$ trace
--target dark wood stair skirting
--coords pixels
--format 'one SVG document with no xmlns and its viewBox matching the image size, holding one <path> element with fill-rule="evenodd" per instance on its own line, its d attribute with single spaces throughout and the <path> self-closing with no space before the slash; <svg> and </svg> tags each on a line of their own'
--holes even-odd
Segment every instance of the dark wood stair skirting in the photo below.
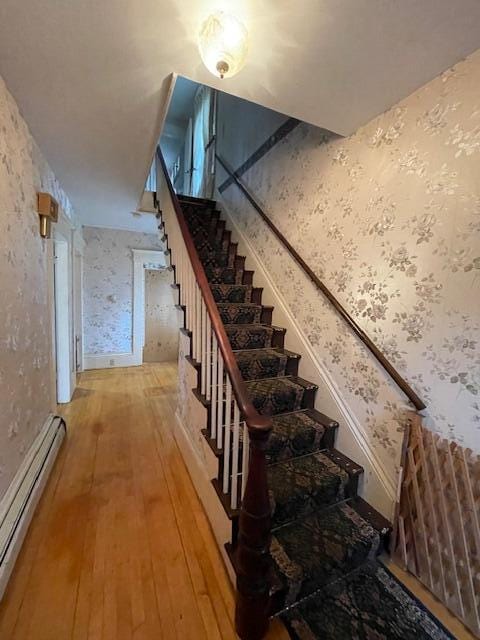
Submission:
<svg viewBox="0 0 480 640">
<path fill-rule="evenodd" d="M 262 305 L 262 289 L 254 287 L 254 272 L 245 270 L 245 256 L 237 256 L 237 244 L 231 242 L 231 235 L 212 201 L 180 197 L 180 201 L 190 232 L 207 274 L 213 295 L 223 319 L 235 321 L 225 323 L 225 328 L 254 406 L 259 412 L 273 417 L 273 431 L 267 444 L 268 476 L 271 511 L 272 533 L 269 557 L 261 560 L 268 562 L 270 577 L 269 614 L 281 616 L 293 638 L 319 638 L 335 640 L 370 639 L 368 628 L 376 629 L 378 639 L 445 640 L 451 637 L 383 567 L 377 557 L 388 548 L 391 525 L 377 511 L 356 494 L 363 469 L 333 447 L 338 424 L 314 408 L 317 385 L 298 377 L 300 355 L 284 350 L 285 329 L 272 326 L 273 308 Z M 217 478 L 213 479 L 213 485 L 232 525 L 232 541 L 226 546 L 233 565 L 236 570 L 240 510 L 230 508 L 230 496 L 222 492 L 223 452 L 211 438 L 208 428 L 202 433 L 219 462 Z M 388 607 L 370 607 L 368 601 L 362 602 L 362 585 L 390 603 Z M 197 370 L 198 386 L 193 392 L 206 408 L 209 421 L 210 404 L 201 393 L 201 367 L 190 354 L 187 359 Z M 256 631 L 254 624 L 247 627 L 242 622 L 240 626 L 242 640 L 255 640 L 262 637 L 264 630 Z M 316 616 L 322 597 L 331 604 L 331 615 Z M 416 617 L 414 632 L 409 622 L 401 622 L 403 613 Z M 348 600 L 350 607 L 342 611 L 341 603 Z M 260 597 L 258 607 L 264 606 Z"/>
</svg>

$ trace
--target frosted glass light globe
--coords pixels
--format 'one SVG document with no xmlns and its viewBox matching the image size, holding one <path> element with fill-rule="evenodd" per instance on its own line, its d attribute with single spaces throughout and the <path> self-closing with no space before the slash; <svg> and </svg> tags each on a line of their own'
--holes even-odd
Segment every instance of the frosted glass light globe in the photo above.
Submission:
<svg viewBox="0 0 480 640">
<path fill-rule="evenodd" d="M 242 69 L 245 63 L 248 50 L 248 34 L 245 26 L 234 17 L 222 11 L 218 11 L 208 17 L 202 25 L 199 35 L 199 48 L 202 59 L 208 70 L 218 77 L 225 78 L 232 77 Z"/>
</svg>

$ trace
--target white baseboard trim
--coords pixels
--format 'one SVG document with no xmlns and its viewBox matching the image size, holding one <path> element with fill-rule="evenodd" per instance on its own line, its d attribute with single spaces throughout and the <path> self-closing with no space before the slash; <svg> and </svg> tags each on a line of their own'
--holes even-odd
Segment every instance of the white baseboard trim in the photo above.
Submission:
<svg viewBox="0 0 480 640">
<path fill-rule="evenodd" d="M 342 441 L 342 452 L 363 466 L 369 483 L 369 488 L 363 496 L 368 501 L 387 518 L 392 518 L 397 497 L 397 487 L 387 470 L 369 443 L 367 436 L 356 417 L 344 399 L 338 386 L 329 372 L 317 357 L 310 342 L 301 328 L 286 301 L 250 242 L 231 215 L 221 195 L 216 192 L 216 198 L 229 225 L 241 246 L 241 252 L 254 264 L 247 268 L 253 268 L 262 280 L 260 284 L 271 297 L 267 304 L 274 304 L 281 313 L 282 319 L 281 325 L 287 327 L 287 340 L 290 330 L 295 334 L 295 339 L 298 344 L 298 350 L 302 356 L 301 366 L 307 367 L 308 372 L 306 377 L 321 386 L 330 395 L 330 405 L 335 407 L 330 416 L 340 423 L 339 437 Z M 350 436 L 341 432 L 346 428 Z M 325 401 L 324 395 L 321 402 Z"/>
<path fill-rule="evenodd" d="M 84 354 L 83 362 L 84 370 L 110 368 L 136 366 L 138 366 L 142 364 L 141 360 L 137 354 L 133 353 L 109 353 L 107 354 Z"/>
<path fill-rule="evenodd" d="M 0 503 L 0 600 L 1 600 L 37 504 L 45 485 L 65 434 L 65 423 L 61 417 L 50 415 L 35 440 Z"/>
</svg>

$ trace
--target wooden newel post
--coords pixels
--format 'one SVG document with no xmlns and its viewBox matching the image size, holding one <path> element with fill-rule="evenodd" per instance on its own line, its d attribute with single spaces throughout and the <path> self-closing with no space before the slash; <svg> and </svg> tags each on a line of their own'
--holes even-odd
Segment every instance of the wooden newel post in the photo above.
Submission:
<svg viewBox="0 0 480 640">
<path fill-rule="evenodd" d="M 270 434 L 271 422 L 266 420 L 258 429 L 249 427 L 250 447 L 250 456 L 247 482 L 241 508 L 239 524 L 239 535 L 235 558 L 237 574 L 237 591 L 235 621 L 237 633 L 242 640 L 260 640 L 266 634 L 269 624 L 269 578 L 270 558 L 269 551 L 271 532 L 271 514 L 268 489 L 266 451 L 266 445 Z"/>
</svg>

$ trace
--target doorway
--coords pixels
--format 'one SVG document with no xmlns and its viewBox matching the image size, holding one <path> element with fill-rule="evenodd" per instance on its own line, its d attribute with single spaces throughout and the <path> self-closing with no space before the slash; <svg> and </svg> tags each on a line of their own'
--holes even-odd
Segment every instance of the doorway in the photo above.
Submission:
<svg viewBox="0 0 480 640">
<path fill-rule="evenodd" d="M 145 337 L 143 349 L 143 362 L 163 362 L 176 361 L 178 357 L 178 316 L 175 304 L 173 289 L 171 287 L 171 273 L 164 267 L 163 269 L 145 269 Z"/>
<path fill-rule="evenodd" d="M 53 283 L 54 305 L 54 357 L 56 376 L 56 395 L 57 403 L 66 403 L 70 402 L 73 390 L 72 383 L 72 343 L 70 334 L 71 326 L 70 320 L 69 251 L 69 245 L 67 241 L 58 237 L 54 239 Z"/>
</svg>

